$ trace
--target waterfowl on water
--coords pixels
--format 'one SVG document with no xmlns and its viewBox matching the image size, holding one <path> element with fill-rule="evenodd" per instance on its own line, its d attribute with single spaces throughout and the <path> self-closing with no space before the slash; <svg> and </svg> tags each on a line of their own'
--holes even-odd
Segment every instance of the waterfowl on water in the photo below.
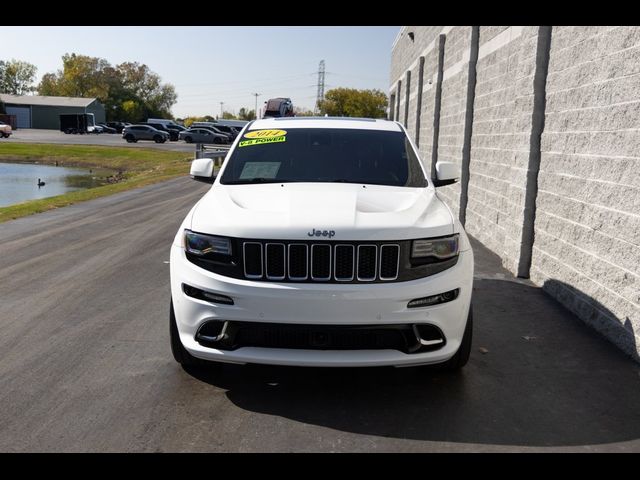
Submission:
<svg viewBox="0 0 640 480">
<path fill-rule="evenodd" d="M 41 181 L 40 177 L 39 179 L 38 177 L 38 181 L 37 185 L 40 187 L 45 185 L 45 182 Z"/>
</svg>

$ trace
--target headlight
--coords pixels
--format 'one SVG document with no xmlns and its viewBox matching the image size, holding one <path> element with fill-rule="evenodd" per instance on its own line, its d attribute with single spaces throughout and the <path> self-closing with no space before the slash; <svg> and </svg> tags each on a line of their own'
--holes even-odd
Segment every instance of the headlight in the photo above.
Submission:
<svg viewBox="0 0 640 480">
<path fill-rule="evenodd" d="M 186 251 L 192 254 L 202 256 L 209 254 L 214 254 L 231 255 L 231 241 L 227 238 L 201 234 L 193 232 L 189 230 L 185 230 L 184 241 Z"/>
<path fill-rule="evenodd" d="M 427 239 L 413 240 L 411 258 L 418 258 L 433 257 L 442 260 L 451 258 L 459 254 L 459 235 L 456 234 L 452 236 L 433 239 Z"/>
</svg>

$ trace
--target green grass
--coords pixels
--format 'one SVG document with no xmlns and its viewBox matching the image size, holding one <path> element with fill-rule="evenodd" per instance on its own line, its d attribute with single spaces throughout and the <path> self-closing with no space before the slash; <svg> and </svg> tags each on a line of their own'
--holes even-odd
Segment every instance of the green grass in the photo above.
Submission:
<svg viewBox="0 0 640 480">
<path fill-rule="evenodd" d="M 57 161 L 59 166 L 76 167 L 91 167 L 123 172 L 124 180 L 118 183 L 105 185 L 84 190 L 80 190 L 49 198 L 28 201 L 18 204 L 0 208 L 0 223 L 9 220 L 49 210 L 151 184 L 188 174 L 190 163 L 193 157 L 187 152 L 173 152 L 156 149 L 126 148 L 80 145 L 34 144 L 0 144 L 0 161 L 39 163 L 53 165 Z"/>
</svg>

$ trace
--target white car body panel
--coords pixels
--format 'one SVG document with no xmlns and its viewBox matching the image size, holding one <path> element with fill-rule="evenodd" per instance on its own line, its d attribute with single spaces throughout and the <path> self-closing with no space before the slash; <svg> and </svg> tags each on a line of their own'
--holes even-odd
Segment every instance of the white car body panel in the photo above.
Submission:
<svg viewBox="0 0 640 480">
<path fill-rule="evenodd" d="M 388 186 L 348 184 L 293 183 L 275 184 L 219 186 L 210 190 L 199 202 L 189 228 L 202 233 L 215 231 L 217 235 L 248 238 L 283 239 L 309 239 L 306 233 L 313 229 L 331 227 L 336 233 L 332 240 L 394 240 L 443 236 L 453 234 L 453 220 L 449 211 L 435 196 L 434 189 L 401 188 Z"/>
</svg>

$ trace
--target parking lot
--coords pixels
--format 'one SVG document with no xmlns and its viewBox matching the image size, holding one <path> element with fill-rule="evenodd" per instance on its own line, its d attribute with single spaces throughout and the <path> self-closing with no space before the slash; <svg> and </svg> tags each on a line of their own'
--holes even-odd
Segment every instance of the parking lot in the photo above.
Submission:
<svg viewBox="0 0 640 480">
<path fill-rule="evenodd" d="M 513 277 L 500 267 L 500 259 L 477 241 L 472 241 L 476 258 L 474 290 L 474 340 L 469 364 L 457 375 L 420 368 L 317 369 L 228 365 L 219 371 L 182 369 L 172 358 L 169 346 L 169 245 L 184 215 L 209 187 L 183 178 L 5 223 L 0 230 L 0 319 L 2 323 L 0 375 L 0 451 L 355 451 L 359 452 L 490 451 L 640 451 L 640 367 L 531 283 Z"/>
<path fill-rule="evenodd" d="M 136 143 L 128 143 L 123 139 L 121 134 L 66 134 L 57 130 L 25 129 L 14 130 L 12 135 L 7 139 L 0 139 L 0 146 L 5 143 L 35 143 L 58 144 L 89 145 L 99 145 L 117 147 L 146 148 L 156 148 L 173 151 L 184 152 L 194 152 L 196 148 L 194 144 L 188 144 L 182 141 L 168 141 L 163 144 L 157 144 L 152 141 L 145 141 L 141 140 Z"/>
</svg>

